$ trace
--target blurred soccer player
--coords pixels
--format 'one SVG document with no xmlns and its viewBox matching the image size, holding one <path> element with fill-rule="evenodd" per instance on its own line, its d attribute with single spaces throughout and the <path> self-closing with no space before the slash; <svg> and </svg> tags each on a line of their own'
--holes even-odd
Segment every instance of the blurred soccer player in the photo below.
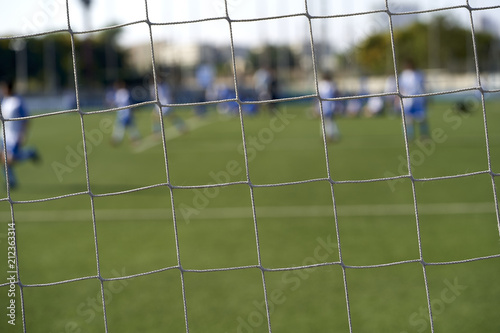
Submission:
<svg viewBox="0 0 500 333">
<path fill-rule="evenodd" d="M 3 175 L 6 175 L 4 168 L 6 160 L 8 171 L 8 180 L 10 188 L 15 188 L 17 185 L 17 179 L 13 167 L 16 163 L 27 160 L 38 161 L 39 157 L 36 149 L 23 147 L 27 139 L 28 119 L 16 120 L 7 120 L 15 118 L 23 118 L 28 116 L 28 112 L 21 97 L 14 93 L 14 83 L 10 81 L 1 84 L 3 99 L 1 103 L 1 114 L 4 120 L 3 124 L 5 132 L 5 142 L 6 150 L 4 154 L 3 129 L 0 135 L 0 143 L 1 145 L 0 152 Z"/>
<path fill-rule="evenodd" d="M 202 103 L 208 100 L 209 93 L 214 83 L 216 74 L 215 69 L 213 65 L 207 62 L 203 62 L 198 67 L 195 74 L 197 83 L 201 91 L 199 92 L 198 101 Z M 207 105 L 202 104 L 195 107 L 195 112 L 197 116 L 204 116 L 207 111 Z"/>
<path fill-rule="evenodd" d="M 404 114 L 406 122 L 408 139 L 411 140 L 415 139 L 415 124 L 417 124 L 419 128 L 419 134 L 422 140 L 428 138 L 429 134 L 429 128 L 427 120 L 427 112 L 426 97 L 415 97 L 413 98 L 403 98 L 402 101 L 404 108 Z M 405 65 L 404 69 L 399 76 L 399 85 L 401 94 L 405 96 L 414 95 L 420 95 L 425 93 L 424 80 L 423 74 L 415 68 L 413 61 L 408 60 Z"/>
<path fill-rule="evenodd" d="M 118 111 L 113 131 L 111 140 L 113 145 L 118 145 L 123 141 L 126 131 L 128 131 L 129 137 L 131 139 L 132 143 L 136 143 L 141 137 L 141 136 L 136 126 L 134 117 L 133 112 L 131 108 L 125 108 Z M 114 106 L 120 108 L 129 106 L 131 103 L 129 90 L 128 90 L 124 81 L 118 81 L 115 83 L 114 102 Z"/>
<path fill-rule="evenodd" d="M 182 133 L 187 131 L 186 125 L 183 119 L 176 114 L 175 113 L 172 107 L 167 105 L 172 103 L 172 96 L 170 87 L 167 82 L 158 79 L 158 98 L 161 105 L 161 115 L 166 117 L 170 119 L 178 131 Z M 158 106 L 157 105 L 153 111 L 153 120 L 152 131 L 154 135 L 160 133 L 161 129 Z M 151 88 L 151 94 L 154 99 L 155 96 L 155 90 L 153 85 Z"/>
<path fill-rule="evenodd" d="M 337 124 L 335 120 L 335 114 L 337 111 L 338 106 L 338 102 L 334 101 L 327 101 L 323 100 L 321 104 L 324 118 L 325 125 L 326 139 L 333 142 L 340 140 L 340 132 L 338 128 Z M 319 94 L 322 99 L 329 99 L 338 97 L 338 91 L 336 86 L 333 80 L 332 74 L 328 72 L 324 72 L 318 84 Z M 319 114 L 321 111 L 320 104 L 318 103 L 317 109 Z"/>
<path fill-rule="evenodd" d="M 270 68 L 265 66 L 258 69 L 254 74 L 254 87 L 257 97 L 259 101 L 271 101 L 278 98 L 278 81 L 275 72 Z M 271 102 L 266 105 L 269 109 L 273 113 L 277 111 L 277 105 L 275 102 Z"/>
</svg>

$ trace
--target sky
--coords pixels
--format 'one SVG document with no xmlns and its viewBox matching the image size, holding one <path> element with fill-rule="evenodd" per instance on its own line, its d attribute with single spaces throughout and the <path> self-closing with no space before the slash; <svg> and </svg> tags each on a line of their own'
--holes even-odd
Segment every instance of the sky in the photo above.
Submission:
<svg viewBox="0 0 500 333">
<path fill-rule="evenodd" d="M 0 36 L 39 33 L 50 31 L 56 29 L 68 29 L 67 21 L 66 0 L 19 0 L 15 1 L 3 1 L 0 13 Z M 92 0 L 90 15 L 86 16 L 80 0 L 68 0 L 69 17 L 73 31 L 80 31 L 108 27 L 114 24 L 121 24 L 144 20 L 146 16 L 145 0 Z M 275 43 L 290 43 L 309 40 L 309 31 L 308 20 L 303 16 L 278 20 L 251 22 L 239 22 L 232 25 L 235 44 L 243 45 L 255 45 L 268 42 Z M 340 49 L 344 49 L 376 30 L 389 30 L 387 15 L 381 14 L 352 16 L 344 18 L 325 20 L 313 20 L 313 32 L 316 40 L 324 39 L 336 45 Z M 156 23 L 190 21 L 225 16 L 224 0 L 147 0 L 149 20 Z M 153 36 L 155 40 L 179 43 L 207 42 L 218 44 L 229 44 L 229 23 L 223 20 L 198 23 L 163 26 L 153 26 Z M 305 0 L 226 0 L 231 19 L 242 20 L 273 16 L 305 13 Z M 334 15 L 385 9 L 385 0 L 307 0 L 310 15 Z M 412 8 L 423 10 L 452 6 L 464 5 L 467 0 L 389 0 L 389 8 L 394 12 Z M 149 30 L 147 24 L 137 24 L 125 28 L 121 38 L 123 44 L 135 44 L 147 42 L 149 38 Z M 466 24 L 470 24 L 469 13 L 466 9 L 448 10 L 442 13 Z M 476 11 L 473 18 L 479 20 L 479 16 L 489 16 L 493 21 L 500 16 L 500 9 Z M 469 0 L 471 7 L 499 6 L 498 0 Z M 423 14 L 421 18 L 425 19 L 431 14 Z"/>
</svg>

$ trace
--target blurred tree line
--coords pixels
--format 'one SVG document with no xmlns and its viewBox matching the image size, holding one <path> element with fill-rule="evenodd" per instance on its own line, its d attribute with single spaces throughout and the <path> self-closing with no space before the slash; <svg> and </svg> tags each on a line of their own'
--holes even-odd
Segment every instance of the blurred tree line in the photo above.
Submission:
<svg viewBox="0 0 500 333">
<path fill-rule="evenodd" d="M 58 33 L 40 37 L 10 40 L 0 40 L 0 78 L 7 79 L 25 79 L 30 89 L 40 91 L 55 91 L 74 86 L 74 75 L 71 37 L 69 33 Z M 99 87 L 116 79 L 118 74 L 126 76 L 133 74 L 120 72 L 126 60 L 126 50 L 119 47 L 117 40 L 120 30 L 106 30 L 85 38 L 81 38 L 76 34 L 74 40 L 77 73 L 81 84 L 87 88 Z"/>
<path fill-rule="evenodd" d="M 30 91 L 40 91 L 53 92 L 68 89 L 74 89 L 73 61 L 71 35 L 65 31 L 40 37 L 10 40 L 4 39 L 0 40 L 0 78 L 12 78 L 23 79 Z M 394 30 L 394 40 L 396 44 L 396 56 L 399 63 L 408 58 L 412 58 L 419 68 L 438 69 L 454 73 L 470 72 L 475 70 L 473 42 L 470 28 L 466 28 L 444 17 L 436 17 L 428 22 L 416 21 L 406 26 Z M 76 66 L 80 87 L 85 90 L 99 89 L 119 78 L 144 82 L 144 73 L 139 73 L 136 66 L 127 65 L 129 50 L 119 45 L 117 41 L 122 29 L 111 29 L 88 35 L 84 39 L 79 35 L 74 35 Z M 390 73 L 393 69 L 391 40 L 389 32 L 375 32 L 361 41 L 350 50 L 340 55 L 331 55 L 339 60 L 338 65 L 368 75 L 381 75 Z M 302 50 L 285 45 L 266 45 L 260 48 L 246 50 L 246 61 L 252 71 L 262 66 L 290 71 L 308 71 L 308 66 L 302 68 L 302 63 L 312 56 L 306 47 Z M 478 30 L 474 33 L 480 70 L 499 71 L 500 41 L 497 37 L 487 32 Z M 231 75 L 232 68 L 223 66 L 228 63 L 227 54 L 219 57 L 215 64 L 222 74 Z M 177 82 L 181 81 L 183 73 L 180 68 L 175 68 Z"/>
<path fill-rule="evenodd" d="M 258 50 L 252 50 L 248 53 L 247 60 L 252 69 L 256 70 L 260 67 L 266 67 L 274 69 L 278 69 L 279 68 L 291 70 L 299 66 L 300 61 L 298 55 L 289 47 L 284 45 L 280 45 L 276 46 L 267 44 L 262 49 Z"/>
<path fill-rule="evenodd" d="M 440 69 L 450 72 L 459 73 L 475 70 L 473 42 L 470 28 L 465 28 L 454 22 L 442 16 L 438 16 L 428 23 L 420 22 L 415 22 L 405 27 L 394 30 L 394 40 L 396 47 L 396 59 L 399 64 L 405 59 L 412 58 L 419 68 Z M 391 40 L 389 32 L 379 32 L 367 37 L 341 58 L 345 61 L 349 59 L 355 59 L 361 71 L 371 74 L 386 74 L 393 71 Z M 475 30 L 475 39 L 480 70 L 485 71 L 498 71 L 498 57 L 500 53 L 498 37 L 484 31 Z"/>
</svg>

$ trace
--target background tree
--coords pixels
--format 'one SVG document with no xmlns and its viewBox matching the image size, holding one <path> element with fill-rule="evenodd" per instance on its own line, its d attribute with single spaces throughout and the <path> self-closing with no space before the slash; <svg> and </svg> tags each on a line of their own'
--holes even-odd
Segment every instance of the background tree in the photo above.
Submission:
<svg viewBox="0 0 500 333">
<path fill-rule="evenodd" d="M 254 50 L 249 53 L 248 58 L 249 63 L 253 69 L 258 69 L 259 67 L 266 66 L 275 69 L 282 68 L 290 70 L 294 69 L 298 64 L 297 56 L 289 46 L 285 46 L 266 45 L 262 49 L 258 50 Z"/>
<path fill-rule="evenodd" d="M 474 61 L 474 56 L 471 31 L 444 17 L 438 16 L 428 23 L 420 22 L 415 22 L 407 26 L 394 31 L 394 37 L 397 61 L 399 64 L 404 59 L 411 57 L 419 67 L 441 69 L 457 73 L 475 70 Z M 391 71 L 393 67 L 390 34 L 387 32 L 372 34 L 364 39 L 344 56 L 356 60 L 361 70 L 373 74 L 384 74 Z M 498 56 L 498 38 L 487 32 L 476 30 L 475 35 L 480 70 L 496 70 L 496 60 Z"/>
<path fill-rule="evenodd" d="M 35 38 L 30 38 L 23 40 L 26 54 L 26 64 L 30 90 L 46 91 L 49 85 L 54 90 L 59 90 L 74 85 L 72 50 L 70 37 L 68 33 L 61 33 Z M 118 45 L 117 40 L 121 29 L 105 30 L 92 36 L 92 47 L 89 54 L 84 55 L 84 43 L 88 41 L 75 37 L 75 52 L 77 64 L 77 72 L 83 89 L 91 87 L 99 87 L 115 80 L 119 76 L 127 79 L 137 74 L 127 71 L 119 71 L 120 67 L 125 69 L 126 51 Z M 0 40 L 0 60 L 3 65 L 0 68 L 0 78 L 16 78 L 16 52 L 12 46 L 12 41 L 6 40 Z M 90 56 L 93 61 L 83 61 L 84 56 Z M 88 77 L 86 73 L 93 73 Z"/>
</svg>

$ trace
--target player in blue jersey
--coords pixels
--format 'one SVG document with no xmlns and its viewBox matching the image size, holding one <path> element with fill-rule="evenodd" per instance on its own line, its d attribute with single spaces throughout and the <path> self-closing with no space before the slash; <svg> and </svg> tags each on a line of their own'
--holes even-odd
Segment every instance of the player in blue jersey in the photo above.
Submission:
<svg viewBox="0 0 500 333">
<path fill-rule="evenodd" d="M 0 133 L 0 153 L 3 175 L 7 175 L 4 168 L 6 161 L 7 166 L 9 187 L 12 189 L 17 186 L 17 180 L 13 167 L 16 163 L 27 160 L 38 161 L 39 157 L 36 149 L 23 147 L 27 139 L 28 119 L 22 119 L 10 120 L 17 118 L 23 118 L 28 116 L 28 111 L 21 97 L 14 93 L 14 83 L 10 81 L 1 84 L 1 88 L 3 97 L 0 109 L 3 120 L 3 127 Z M 5 142 L 4 139 L 4 131 L 5 133 Z M 4 142 L 5 144 L 5 152 L 4 149 Z"/>
<path fill-rule="evenodd" d="M 419 133 L 421 139 L 425 139 L 429 137 L 429 128 L 427 118 L 427 102 L 425 97 L 414 97 L 412 98 L 403 98 L 402 101 L 404 109 L 404 114 L 406 122 L 408 140 L 412 140 L 415 139 L 415 126 L 418 125 Z M 421 95 L 425 93 L 425 86 L 423 74 L 415 68 L 413 61 L 408 60 L 403 71 L 399 74 L 399 85 L 400 91 L 403 96 L 408 96 Z"/>
</svg>

